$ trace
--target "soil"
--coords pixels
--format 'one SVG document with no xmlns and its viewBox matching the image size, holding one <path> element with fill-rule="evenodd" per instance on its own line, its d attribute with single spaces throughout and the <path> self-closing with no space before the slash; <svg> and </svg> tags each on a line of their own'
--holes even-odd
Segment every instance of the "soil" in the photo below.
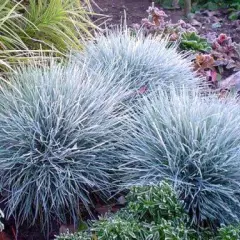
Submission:
<svg viewBox="0 0 240 240">
<path fill-rule="evenodd" d="M 146 11 L 151 4 L 152 4 L 152 0 L 94 0 L 96 4 L 93 8 L 95 12 L 109 16 L 106 19 L 107 26 L 111 27 L 123 23 L 124 18 L 126 12 L 126 21 L 128 26 L 137 23 L 141 23 L 141 19 L 149 17 Z M 235 42 L 240 43 L 240 20 L 232 21 L 228 19 L 228 15 L 226 10 L 222 10 L 213 12 L 209 11 L 202 11 L 198 13 L 193 16 L 200 24 L 200 26 L 195 26 L 198 30 L 201 35 L 217 35 L 221 33 L 224 33 L 231 37 Z M 168 10 L 164 9 L 164 10 L 168 16 L 167 20 L 171 20 L 174 24 L 179 20 L 184 18 L 183 10 Z M 161 8 L 160 4 L 155 4 L 156 7 Z"/>
<path fill-rule="evenodd" d="M 96 4 L 97 5 L 93 5 L 94 10 L 96 13 L 103 14 L 108 16 L 107 20 L 107 24 L 108 26 L 112 26 L 121 24 L 124 19 L 125 11 L 126 15 L 127 25 L 130 26 L 135 23 L 140 23 L 143 18 L 147 17 L 147 12 L 145 11 L 149 8 L 148 7 L 152 5 L 152 0 L 94 0 Z M 174 23 L 181 19 L 184 13 L 180 10 L 176 10 L 170 11 L 166 10 L 166 14 L 171 13 L 168 19 L 171 19 Z M 161 8 L 160 4 L 155 4 L 155 6 Z"/>
<path fill-rule="evenodd" d="M 108 15 L 106 23 L 107 26 L 110 27 L 121 24 L 123 21 L 125 13 L 126 11 L 126 17 L 127 25 L 130 26 L 135 23 L 141 23 L 142 19 L 147 17 L 147 13 L 146 11 L 151 4 L 152 4 L 152 0 L 95 0 L 96 5 L 93 6 L 95 12 L 101 14 Z M 235 42 L 240 43 L 240 20 L 233 21 L 227 20 L 227 14 L 225 10 L 215 12 L 203 11 L 197 14 L 195 14 L 194 19 L 198 21 L 201 26 L 195 26 L 198 30 L 200 34 L 205 35 L 216 35 L 220 33 L 225 33 L 231 37 Z M 35 226 L 30 228 L 23 227 L 19 229 L 19 234 L 16 240 L 42 240 L 47 239 L 42 235 L 41 235 L 39 227 Z M 14 224 L 11 220 L 10 222 L 5 222 L 5 227 L 4 236 L 0 234 L 0 240 L 15 239 L 14 227 L 13 229 Z M 174 24 L 179 20 L 184 18 L 183 14 L 183 10 L 179 9 L 180 10 L 164 10 L 168 16 L 168 20 L 171 20 Z M 60 225 L 56 223 L 51 223 L 54 225 L 53 230 L 50 234 L 50 239 L 54 239 L 54 235 L 59 233 L 59 229 Z M 218 28 L 213 28 L 212 24 L 218 25 Z M 162 7 L 157 4 L 154 5 L 160 8 Z M 96 21 L 96 16 L 92 18 Z"/>
</svg>

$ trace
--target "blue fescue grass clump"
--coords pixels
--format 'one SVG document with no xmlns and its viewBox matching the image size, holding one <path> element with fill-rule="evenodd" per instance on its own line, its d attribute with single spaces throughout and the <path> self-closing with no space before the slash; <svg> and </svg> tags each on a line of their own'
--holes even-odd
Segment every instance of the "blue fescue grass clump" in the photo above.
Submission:
<svg viewBox="0 0 240 240">
<path fill-rule="evenodd" d="M 91 75 L 85 67 L 80 68 L 78 64 L 71 63 L 65 66 L 60 63 L 52 62 L 42 67 L 33 65 L 28 67 L 19 68 L 6 86 L 2 86 L 0 93 L 0 182 L 2 193 L 6 198 L 8 207 L 5 211 L 7 216 L 13 215 L 18 225 L 26 221 L 33 225 L 39 217 L 44 225 L 49 227 L 49 220 L 53 217 L 61 222 L 65 220 L 65 216 L 70 215 L 75 221 L 81 211 L 79 202 L 90 212 L 91 200 L 90 194 L 93 190 L 100 197 L 109 197 L 110 175 L 115 163 L 114 151 L 117 146 L 116 138 L 121 135 L 121 122 L 124 122 L 125 114 L 120 103 L 124 97 L 125 89 L 121 84 L 117 85 L 110 78 L 106 79 L 100 76 Z"/>
<path fill-rule="evenodd" d="M 162 180 L 168 180 L 172 182 L 176 190 L 179 194 L 179 198 L 184 201 L 184 205 L 190 216 L 192 224 L 201 227 L 209 226 L 214 227 L 224 224 L 228 224 L 240 221 L 240 124 L 239 105 L 229 100 L 224 103 L 213 97 L 203 97 L 196 93 L 183 90 L 178 93 L 172 87 L 170 94 L 160 90 L 148 97 L 141 99 L 138 105 L 134 110 L 131 117 L 125 123 L 128 127 L 129 131 L 126 135 L 123 145 L 125 162 L 126 163 L 120 166 L 120 170 L 126 173 L 124 178 L 120 179 L 127 185 L 132 184 L 140 184 L 156 183 Z"/>
<path fill-rule="evenodd" d="M 177 87 L 184 85 L 190 87 L 195 87 L 199 82 L 191 68 L 192 63 L 187 57 L 186 59 L 187 54 L 179 54 L 176 49 L 176 45 L 169 46 L 168 40 L 163 38 L 161 39 L 154 37 L 146 37 L 140 32 L 135 36 L 128 30 L 123 29 L 117 30 L 113 30 L 107 31 L 107 33 L 98 35 L 95 40 L 87 43 L 83 52 L 76 54 L 76 58 L 81 62 L 84 58 L 89 61 L 89 68 L 95 71 L 99 71 L 104 72 L 111 76 L 114 75 L 116 81 L 121 81 L 122 78 L 125 78 L 131 89 L 137 90 L 144 86 L 150 85 L 155 87 L 168 88 L 172 83 Z"/>
</svg>

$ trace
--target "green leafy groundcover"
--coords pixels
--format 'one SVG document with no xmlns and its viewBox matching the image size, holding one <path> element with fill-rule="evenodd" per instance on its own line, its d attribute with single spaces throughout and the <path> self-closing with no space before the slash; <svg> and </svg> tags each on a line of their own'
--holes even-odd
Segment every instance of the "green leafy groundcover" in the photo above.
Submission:
<svg viewBox="0 0 240 240">
<path fill-rule="evenodd" d="M 133 187 L 127 197 L 128 205 L 116 214 L 103 217 L 96 221 L 92 222 L 88 230 L 72 234 L 67 233 L 56 237 L 56 240 L 111 240 L 115 239 L 120 240 L 156 240 L 160 239 L 163 240 L 167 239 L 176 240 L 195 240 L 199 239 L 220 240 L 228 240 L 226 239 L 237 240 L 240 236 L 240 230 L 238 227 L 230 226 L 220 228 L 216 233 L 208 231 L 208 229 L 198 230 L 188 226 L 188 217 L 184 211 L 181 203 L 178 199 L 172 187 L 167 182 L 163 182 L 156 186 L 147 186 Z"/>
<path fill-rule="evenodd" d="M 239 4 L 239 0 L 192 0 L 193 12 L 194 10 L 205 9 L 214 10 L 222 8 L 225 8 L 235 6 L 238 4 Z M 155 2 L 161 4 L 163 7 L 167 8 L 171 8 L 173 0 L 155 0 Z M 179 0 L 179 5 L 183 7 L 184 5 L 184 0 Z"/>
</svg>

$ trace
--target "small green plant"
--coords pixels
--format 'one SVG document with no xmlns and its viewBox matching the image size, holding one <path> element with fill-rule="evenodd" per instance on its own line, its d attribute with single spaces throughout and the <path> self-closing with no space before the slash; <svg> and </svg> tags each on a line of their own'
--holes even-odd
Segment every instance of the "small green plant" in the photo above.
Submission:
<svg viewBox="0 0 240 240">
<path fill-rule="evenodd" d="M 219 240 L 239 240 L 240 238 L 240 226 L 238 225 L 234 226 L 230 225 L 229 226 L 225 226 L 220 228 L 218 231 L 218 235 L 216 239 Z"/>
<path fill-rule="evenodd" d="M 98 240 L 98 238 L 94 238 L 94 237 L 95 236 L 90 233 L 85 231 L 85 232 L 70 233 L 68 232 L 65 233 L 60 235 L 61 236 L 56 236 L 55 240 Z"/>
<path fill-rule="evenodd" d="M 208 52 L 211 50 L 211 46 L 210 45 L 205 38 L 200 37 L 196 32 L 187 32 L 183 33 L 180 39 L 180 48 L 184 50 L 192 50 L 199 51 Z"/>
<path fill-rule="evenodd" d="M 230 8 L 234 6 L 240 2 L 237 0 L 193 0 L 192 9 L 194 11 L 196 11 L 204 9 L 215 11 L 216 10 L 226 8 Z"/>
<path fill-rule="evenodd" d="M 113 216 L 106 218 L 101 219 L 93 225 L 92 232 L 96 232 L 97 239 L 102 240 L 112 240 L 116 239 L 127 240 L 131 239 L 134 240 L 143 240 L 147 230 L 142 225 L 142 224 L 132 217 L 131 216 L 131 215 L 125 218 L 122 218 L 122 216 L 116 215 L 117 216 Z"/>
<path fill-rule="evenodd" d="M 128 205 L 127 210 L 131 213 L 137 218 L 142 221 L 159 223 L 163 220 L 162 219 L 168 220 L 176 218 L 181 218 L 184 214 L 183 207 L 179 204 L 179 200 L 169 184 L 164 182 L 159 186 L 151 186 L 133 187 L 130 193 L 127 197 Z"/>
<path fill-rule="evenodd" d="M 169 239 L 180 240 L 184 239 L 187 240 L 192 240 L 196 239 L 196 232 L 192 229 L 188 228 L 187 223 L 187 217 L 178 199 L 171 186 L 165 182 L 163 182 L 155 186 L 139 186 L 131 188 L 130 192 L 127 197 L 128 201 L 128 206 L 117 213 L 117 214 L 101 218 L 97 221 L 94 222 L 88 231 L 77 233 L 73 235 L 67 234 L 56 237 L 57 240 L 88 240 L 91 236 L 92 239 L 105 240 L 112 240 L 116 239 L 121 240 L 143 240 L 150 239 L 148 240 L 160 239 L 165 240 Z"/>
<path fill-rule="evenodd" d="M 227 17 L 231 20 L 236 20 L 240 18 L 240 2 L 235 2 L 237 3 L 232 3 L 228 9 L 229 15 L 229 17 Z"/>
</svg>

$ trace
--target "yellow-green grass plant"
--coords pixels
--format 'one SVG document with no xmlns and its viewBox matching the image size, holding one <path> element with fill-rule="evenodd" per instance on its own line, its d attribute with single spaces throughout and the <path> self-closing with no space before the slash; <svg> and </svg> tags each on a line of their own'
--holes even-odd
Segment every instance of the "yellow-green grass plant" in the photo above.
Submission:
<svg viewBox="0 0 240 240">
<path fill-rule="evenodd" d="M 0 71 L 3 72 L 12 68 L 12 65 L 21 62 L 28 62 L 32 57 L 41 59 L 43 54 L 51 52 L 51 55 L 65 56 L 65 53 L 71 49 L 82 49 L 82 40 L 91 37 L 91 29 L 97 28 L 91 21 L 88 14 L 94 14 L 89 12 L 91 9 L 90 1 L 88 0 L 83 1 L 43 0 L 38 1 L 34 0 L 26 1 L 0 0 Z"/>
<path fill-rule="evenodd" d="M 85 2 L 77 0 L 29 0 L 29 4 L 26 6 L 24 15 L 28 22 L 25 27 L 25 31 L 27 34 L 27 41 L 30 46 L 38 49 L 40 44 L 45 48 L 51 48 L 53 47 L 61 51 L 69 50 L 69 48 L 82 49 L 81 40 L 92 37 L 91 29 L 97 28 L 91 21 L 88 15 L 93 13 L 88 12 L 87 8 L 90 8 L 90 2 L 88 1 Z"/>
<path fill-rule="evenodd" d="M 25 23 L 28 21 L 20 14 L 18 14 L 17 10 L 20 4 L 21 3 L 15 4 L 14 4 L 9 0 L 0 0 L 0 33 L 1 31 L 0 38 L 0 60 L 1 70 L 7 69 L 11 68 L 8 60 L 9 57 L 14 55 L 14 51 L 18 52 L 20 50 L 22 51 L 27 50 L 27 47 L 20 36 L 24 34 L 24 32 L 20 26 L 20 25 Z"/>
</svg>

